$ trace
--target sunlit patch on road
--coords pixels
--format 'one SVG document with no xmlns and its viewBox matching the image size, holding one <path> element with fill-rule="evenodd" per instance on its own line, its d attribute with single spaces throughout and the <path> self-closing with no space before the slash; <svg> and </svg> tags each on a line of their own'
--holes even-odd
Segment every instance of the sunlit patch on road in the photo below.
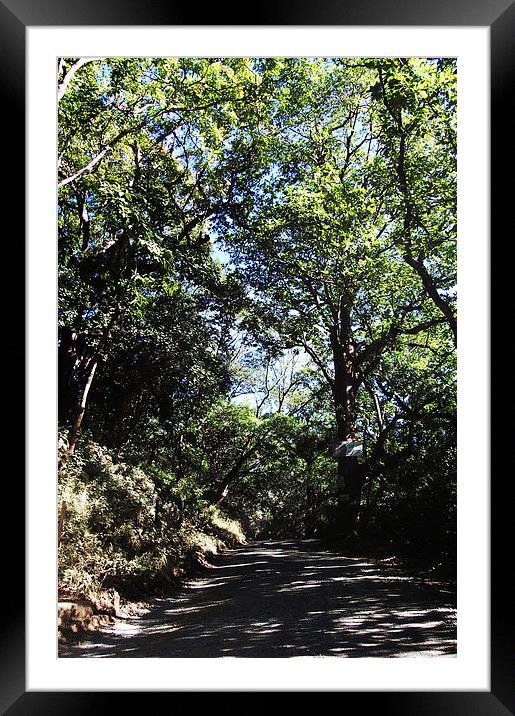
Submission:
<svg viewBox="0 0 515 716">
<path fill-rule="evenodd" d="M 147 613 L 100 632 L 87 635 L 81 645 L 61 646 L 60 657 L 245 657 L 396 657 L 456 657 L 456 609 L 450 592 L 427 587 L 390 566 L 369 563 L 363 559 L 350 558 L 325 549 L 316 540 L 280 543 L 259 543 L 235 550 L 221 558 L 219 566 L 209 569 L 206 575 L 185 585 L 167 598 L 158 599 Z"/>
</svg>

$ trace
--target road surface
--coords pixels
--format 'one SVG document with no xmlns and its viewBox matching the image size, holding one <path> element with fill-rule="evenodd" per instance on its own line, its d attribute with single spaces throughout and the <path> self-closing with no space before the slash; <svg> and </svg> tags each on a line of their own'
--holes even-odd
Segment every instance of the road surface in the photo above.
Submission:
<svg viewBox="0 0 515 716">
<path fill-rule="evenodd" d="M 155 600 L 149 612 L 86 635 L 80 644 L 59 645 L 59 657 L 261 657 L 326 656 L 359 657 L 456 657 L 456 612 L 454 595 L 444 590 L 422 585 L 411 576 L 389 566 L 376 564 L 364 558 L 345 556 L 329 549 L 317 540 L 297 541 L 262 541 L 243 546 L 219 557 L 215 566 L 207 570 L 200 578 L 190 581 L 169 597 Z"/>
</svg>

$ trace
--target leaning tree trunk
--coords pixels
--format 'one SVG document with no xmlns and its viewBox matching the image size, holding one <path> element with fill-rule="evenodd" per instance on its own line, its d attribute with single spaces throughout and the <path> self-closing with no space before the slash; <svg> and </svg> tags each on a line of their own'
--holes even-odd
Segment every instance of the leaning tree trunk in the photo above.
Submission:
<svg viewBox="0 0 515 716">
<path fill-rule="evenodd" d="M 226 498 L 232 484 L 238 480 L 242 476 L 246 462 L 253 454 L 258 444 L 247 444 L 246 447 L 239 455 L 235 463 L 226 475 L 211 490 L 208 497 L 210 505 L 217 506 Z"/>
<path fill-rule="evenodd" d="M 80 432 L 82 423 L 86 409 L 88 396 L 97 366 L 97 358 L 92 358 L 88 368 L 87 378 L 81 394 L 81 400 L 70 431 L 69 444 L 66 454 L 66 458 L 69 458 L 74 453 Z"/>
</svg>

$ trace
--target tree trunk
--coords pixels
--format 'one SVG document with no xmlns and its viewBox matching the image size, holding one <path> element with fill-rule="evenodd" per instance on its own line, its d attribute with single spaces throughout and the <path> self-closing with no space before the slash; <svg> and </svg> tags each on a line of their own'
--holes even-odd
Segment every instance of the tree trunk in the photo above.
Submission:
<svg viewBox="0 0 515 716">
<path fill-rule="evenodd" d="M 69 446 L 66 452 L 67 458 L 73 455 L 80 432 L 81 427 L 86 408 L 88 395 L 95 373 L 97 365 L 97 359 L 91 359 L 86 382 L 82 392 L 80 404 L 72 426 L 70 432 Z"/>
<path fill-rule="evenodd" d="M 359 463 L 357 458 L 353 457 L 345 457 L 338 460 L 338 470 L 339 490 L 337 496 L 337 508 L 338 528 L 339 534 L 343 537 L 350 536 L 355 529 L 361 508 L 361 504 L 362 488 L 365 481 L 364 467 Z"/>
<path fill-rule="evenodd" d="M 334 367 L 333 397 L 337 430 L 337 438 L 339 442 L 356 440 L 356 404 L 357 394 L 361 380 L 357 364 L 356 353 L 351 334 L 350 309 L 342 296 L 339 301 L 338 322 L 331 330 L 330 337 Z M 353 532 L 359 513 L 362 487 L 365 480 L 363 467 L 355 457 L 340 457 L 338 461 L 337 484 L 337 502 L 338 530 L 343 537 Z"/>
<path fill-rule="evenodd" d="M 305 510 L 304 520 L 306 535 L 311 535 L 314 528 L 314 521 L 313 517 L 314 507 L 314 501 L 315 491 L 312 482 L 312 474 L 313 458 L 306 459 L 306 471 L 305 494 L 306 505 Z"/>
<path fill-rule="evenodd" d="M 68 510 L 68 506 L 67 502 L 63 500 L 60 511 L 59 515 L 58 524 L 58 547 L 60 547 L 62 539 L 62 535 L 64 530 L 64 527 Z"/>
<path fill-rule="evenodd" d="M 61 332 L 59 339 L 58 358 L 58 418 L 60 424 L 67 424 L 71 419 L 73 413 L 78 402 L 80 389 L 79 383 L 77 378 L 82 359 L 81 350 L 81 343 L 77 333 L 68 328 L 64 328 Z"/>
<path fill-rule="evenodd" d="M 59 468 L 73 455 L 80 432 L 89 393 L 101 352 L 110 335 L 119 313 L 119 305 L 116 305 L 109 323 L 103 330 L 100 341 L 95 349 L 89 347 L 85 338 L 81 337 L 67 329 L 62 333 L 59 350 L 59 374 L 58 378 L 59 388 L 59 400 L 64 400 L 64 405 L 58 407 L 59 419 L 67 411 L 71 413 L 68 405 L 75 393 L 75 411 L 71 416 L 72 423 L 69 434 L 69 447 L 60 459 Z"/>
<path fill-rule="evenodd" d="M 210 504 L 215 506 L 221 503 L 226 497 L 229 491 L 230 485 L 242 476 L 244 470 L 245 464 L 254 452 L 257 446 L 256 444 L 252 444 L 250 448 L 249 447 L 240 454 L 233 466 L 220 482 L 211 489 L 209 499 Z"/>
</svg>

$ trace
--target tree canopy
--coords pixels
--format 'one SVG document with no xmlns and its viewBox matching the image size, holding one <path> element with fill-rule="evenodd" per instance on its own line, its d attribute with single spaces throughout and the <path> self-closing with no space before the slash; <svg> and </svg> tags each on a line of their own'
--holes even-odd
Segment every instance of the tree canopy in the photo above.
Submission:
<svg viewBox="0 0 515 716">
<path fill-rule="evenodd" d="M 59 273 L 59 421 L 66 437 L 61 470 L 81 459 L 80 444 L 100 444 L 116 459 L 144 471 L 155 487 L 155 499 L 173 505 L 179 521 L 214 504 L 240 520 L 252 534 L 306 536 L 357 531 L 412 541 L 451 555 L 455 531 L 456 301 L 456 61 L 450 58 L 60 58 L 59 63 L 58 251 Z M 333 458 L 334 445 L 348 441 L 363 443 L 362 459 Z"/>
</svg>

